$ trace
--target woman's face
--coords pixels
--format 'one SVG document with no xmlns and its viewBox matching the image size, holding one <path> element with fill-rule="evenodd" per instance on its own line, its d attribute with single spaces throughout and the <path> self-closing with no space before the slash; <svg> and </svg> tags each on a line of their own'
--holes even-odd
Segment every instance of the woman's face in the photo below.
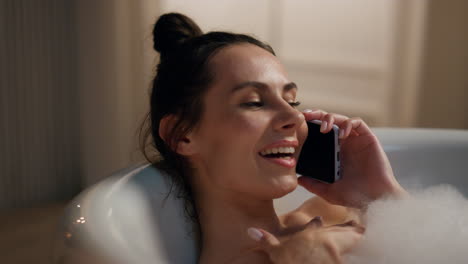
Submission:
<svg viewBox="0 0 468 264">
<path fill-rule="evenodd" d="M 190 136 L 196 150 L 189 160 L 195 168 L 198 185 L 204 190 L 214 190 L 235 195 L 253 195 L 262 199 L 269 199 L 283 196 L 296 188 L 297 182 L 295 170 L 296 162 L 307 133 L 307 128 L 302 113 L 295 109 L 297 86 L 288 79 L 284 69 L 276 57 L 267 51 L 254 45 L 244 44 L 228 46 L 219 51 L 210 61 L 214 79 L 204 98 L 204 110 L 200 123 Z M 279 151 L 284 154 L 266 154 Z"/>
</svg>

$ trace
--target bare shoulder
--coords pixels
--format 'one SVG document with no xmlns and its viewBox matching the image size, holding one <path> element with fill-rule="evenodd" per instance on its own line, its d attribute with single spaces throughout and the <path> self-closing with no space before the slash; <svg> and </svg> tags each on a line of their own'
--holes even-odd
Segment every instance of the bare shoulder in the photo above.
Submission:
<svg viewBox="0 0 468 264">
<path fill-rule="evenodd" d="M 330 204 L 326 201 L 318 196 L 315 196 L 305 201 L 301 206 L 296 209 L 285 215 L 283 217 L 285 224 L 290 225 L 299 225 L 304 224 L 311 220 L 314 216 L 321 216 L 325 225 L 332 225 L 342 223 L 355 218 L 352 212 L 349 208 L 337 205 Z"/>
<path fill-rule="evenodd" d="M 223 263 L 230 264 L 243 264 L 247 263 L 266 264 L 272 264 L 270 260 L 268 255 L 264 252 L 260 250 L 251 250 L 245 254 L 238 257 L 227 262 L 223 262 Z M 217 262 L 212 262 L 215 263 Z"/>
</svg>

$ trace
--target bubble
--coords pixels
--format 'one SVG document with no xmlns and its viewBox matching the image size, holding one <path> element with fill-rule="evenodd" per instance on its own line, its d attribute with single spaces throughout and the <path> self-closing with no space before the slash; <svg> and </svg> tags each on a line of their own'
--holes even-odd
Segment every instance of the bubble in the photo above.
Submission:
<svg viewBox="0 0 468 264">
<path fill-rule="evenodd" d="M 387 199 L 375 201 L 369 206 L 366 217 L 366 233 L 355 249 L 345 257 L 345 263 L 358 264 L 392 264 L 421 263 L 430 264 L 449 263 L 453 264 L 468 263 L 468 200 L 452 186 L 446 185 L 441 185 L 421 190 L 410 190 L 411 197 L 399 200 L 395 199 Z"/>
</svg>

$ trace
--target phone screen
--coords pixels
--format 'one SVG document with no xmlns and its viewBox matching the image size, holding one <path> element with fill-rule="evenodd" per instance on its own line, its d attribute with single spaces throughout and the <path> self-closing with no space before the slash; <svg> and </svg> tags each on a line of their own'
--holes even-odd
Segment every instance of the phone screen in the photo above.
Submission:
<svg viewBox="0 0 468 264">
<path fill-rule="evenodd" d="M 308 128 L 308 135 L 300 154 L 296 168 L 296 172 L 301 175 L 311 177 L 328 183 L 332 183 L 339 179 L 339 151 L 337 141 L 337 132 L 333 129 L 329 132 L 325 134 L 320 132 L 320 124 L 311 122 L 307 122 Z"/>
</svg>

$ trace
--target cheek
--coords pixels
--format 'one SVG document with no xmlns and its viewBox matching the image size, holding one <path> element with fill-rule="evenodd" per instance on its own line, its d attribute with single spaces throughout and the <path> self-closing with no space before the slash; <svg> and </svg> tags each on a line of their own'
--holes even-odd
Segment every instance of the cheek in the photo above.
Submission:
<svg viewBox="0 0 468 264">
<path fill-rule="evenodd" d="M 247 155 L 258 147 L 257 145 L 259 141 L 262 137 L 265 131 L 267 122 L 265 122 L 265 118 L 260 117 L 256 117 L 252 114 L 250 115 L 239 115 L 232 118 L 226 119 L 222 122 L 222 125 L 224 133 L 223 139 L 225 140 L 224 144 L 229 146 L 232 151 L 236 151 L 240 155 Z"/>
<path fill-rule="evenodd" d="M 197 137 L 202 147 L 201 152 L 205 155 L 213 156 L 223 151 L 224 155 L 231 156 L 235 154 L 240 155 L 245 155 L 256 149 L 257 145 L 256 145 L 263 135 L 268 123 L 268 118 L 260 116 L 256 116 L 252 113 L 246 114 L 233 113 L 229 114 L 226 113 L 222 115 L 213 115 L 203 123 Z"/>
<path fill-rule="evenodd" d="M 223 186 L 236 189 L 246 189 L 245 184 L 251 181 L 243 176 L 256 174 L 257 170 L 255 151 L 259 140 L 262 136 L 262 132 L 263 126 L 261 120 L 252 120 L 251 118 L 240 116 L 225 116 L 224 120 L 219 120 L 211 119 L 214 121 L 204 123 L 197 135 L 198 144 L 200 144 L 199 153 L 197 156 L 198 163 L 194 166 L 201 166 L 208 174 L 209 179 L 208 181 L 217 186 Z"/>
<path fill-rule="evenodd" d="M 304 120 L 300 126 L 297 132 L 298 142 L 299 140 L 299 144 L 302 148 L 302 146 L 305 141 L 307 137 L 308 131 L 307 123 Z"/>
<path fill-rule="evenodd" d="M 260 134 L 264 132 L 266 128 L 266 124 L 268 123 L 268 119 L 267 117 L 257 116 L 252 115 L 250 116 L 242 115 L 244 116 L 237 117 L 233 123 L 234 124 L 238 124 L 231 128 L 234 130 L 241 131 L 242 131 L 242 134 L 250 134 L 248 133 Z"/>
</svg>

